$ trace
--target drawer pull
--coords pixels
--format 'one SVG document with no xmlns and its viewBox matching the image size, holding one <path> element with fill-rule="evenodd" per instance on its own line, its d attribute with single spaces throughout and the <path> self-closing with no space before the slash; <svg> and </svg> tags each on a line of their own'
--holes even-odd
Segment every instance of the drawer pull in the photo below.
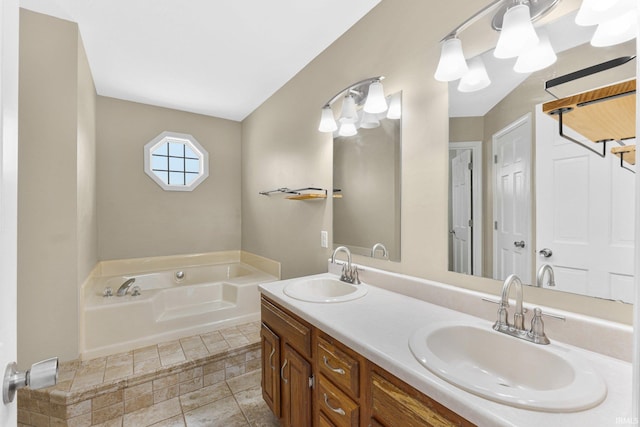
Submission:
<svg viewBox="0 0 640 427">
<path fill-rule="evenodd" d="M 330 365 L 326 356 L 323 356 L 323 362 L 326 367 L 333 372 L 341 375 L 345 375 L 345 373 L 344 369 L 340 368 L 334 368 Z"/>
<path fill-rule="evenodd" d="M 333 408 L 330 404 L 328 400 L 328 397 L 326 393 L 323 393 L 324 397 L 324 401 L 326 406 L 332 411 L 338 414 L 343 416 L 345 415 L 345 411 L 341 408 Z"/>
<path fill-rule="evenodd" d="M 284 376 L 284 370 L 287 364 L 288 364 L 288 360 L 286 358 L 281 368 L 281 373 L 280 371 L 281 378 L 286 385 L 288 382 L 288 378 L 287 380 Z"/>
<path fill-rule="evenodd" d="M 275 352 L 275 348 L 272 348 L 272 350 L 269 357 L 269 364 L 272 370 L 274 370 L 276 369 L 272 362 L 272 359 Z"/>
</svg>

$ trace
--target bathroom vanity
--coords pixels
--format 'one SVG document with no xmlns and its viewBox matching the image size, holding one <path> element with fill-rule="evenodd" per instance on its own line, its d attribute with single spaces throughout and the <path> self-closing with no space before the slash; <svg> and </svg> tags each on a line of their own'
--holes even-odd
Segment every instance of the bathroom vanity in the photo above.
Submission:
<svg viewBox="0 0 640 427">
<path fill-rule="evenodd" d="M 606 383 L 606 396 L 589 409 L 565 411 L 556 408 L 551 411 L 534 410 L 496 402 L 454 386 L 420 364 L 409 348 L 409 340 L 414 332 L 424 326 L 438 322 L 471 322 L 491 330 L 491 321 L 406 295 L 421 289 L 424 294 L 438 295 L 444 300 L 477 300 L 477 305 L 488 313 L 495 313 L 496 306 L 484 302 L 473 292 L 411 277 L 392 274 L 365 268 L 364 284 L 356 285 L 367 290 L 356 299 L 334 302 L 310 302 L 287 295 L 288 287 L 298 287 L 302 279 L 308 284 L 337 280 L 338 276 L 330 273 L 270 283 L 261 285 L 263 397 L 284 426 L 422 426 L 426 425 L 449 426 L 487 425 L 506 426 L 573 425 L 615 425 L 616 421 L 631 416 L 631 366 L 630 362 L 557 342 L 554 327 L 548 333 L 554 351 L 570 353 L 583 358 Z M 546 369 L 542 364 L 523 360 L 522 369 L 531 371 Z M 627 331 L 611 324 L 613 336 L 626 336 Z M 570 329 L 583 320 L 567 317 L 567 323 Z M 398 293 L 387 289 L 391 283 L 397 283 Z"/>
</svg>

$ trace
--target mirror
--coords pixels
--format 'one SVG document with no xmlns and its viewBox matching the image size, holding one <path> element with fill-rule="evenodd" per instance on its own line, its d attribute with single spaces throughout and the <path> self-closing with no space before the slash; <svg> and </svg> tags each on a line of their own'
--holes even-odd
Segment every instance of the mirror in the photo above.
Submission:
<svg viewBox="0 0 640 427">
<path fill-rule="evenodd" d="M 372 129 L 359 128 L 357 135 L 346 137 L 334 135 L 333 152 L 333 184 L 334 188 L 333 211 L 333 237 L 334 247 L 347 246 L 352 253 L 371 257 L 373 248 L 377 244 L 375 258 L 387 258 L 392 261 L 400 261 L 400 233 L 401 161 L 401 119 L 389 119 L 385 118 L 380 120 L 380 126 Z"/>
<path fill-rule="evenodd" d="M 589 142 L 577 129 L 564 128 L 564 133 L 604 153 L 604 158 L 560 136 L 558 120 L 542 112 L 542 104 L 560 98 L 636 78 L 635 60 L 611 70 L 544 91 L 548 80 L 616 58 L 635 55 L 635 40 L 614 46 L 594 48 L 589 42 L 595 27 L 579 27 L 574 24 L 574 12 L 544 23 L 559 60 L 552 66 L 529 75 L 518 74 L 513 71 L 515 60 L 492 60 L 492 51 L 481 54 L 493 83 L 487 88 L 473 93 L 459 93 L 456 81 L 449 84 L 450 101 L 449 224 L 449 271 L 503 280 L 511 273 L 517 273 L 526 283 L 551 289 L 628 302 L 633 302 L 634 198 L 635 166 L 621 161 L 610 150 L 619 145 L 635 145 L 635 138 L 606 144 Z M 555 273 L 555 286 L 550 286 L 548 273 L 538 284 L 536 272 L 547 263 Z M 609 121 L 616 122 L 620 118 L 616 116 Z"/>
</svg>

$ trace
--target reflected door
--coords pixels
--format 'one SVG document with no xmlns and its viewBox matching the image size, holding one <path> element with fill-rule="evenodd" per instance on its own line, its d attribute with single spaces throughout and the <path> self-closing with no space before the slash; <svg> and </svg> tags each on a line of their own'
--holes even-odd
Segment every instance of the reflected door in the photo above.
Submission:
<svg viewBox="0 0 640 427">
<path fill-rule="evenodd" d="M 471 150 L 464 150 L 458 152 L 456 156 L 451 159 L 451 174 L 452 228 L 450 231 L 452 240 L 453 271 L 460 273 L 473 274 L 472 239 L 472 201 L 471 154 Z"/>
<path fill-rule="evenodd" d="M 493 137 L 494 171 L 494 240 L 494 279 L 503 280 L 511 274 L 516 274 L 524 281 L 530 284 L 532 279 L 531 266 L 532 262 L 531 247 L 531 199 L 530 182 L 531 138 L 531 116 L 527 115 L 497 133 Z"/>
<path fill-rule="evenodd" d="M 634 174 L 620 167 L 619 159 L 608 153 L 602 158 L 586 149 L 559 136 L 557 121 L 542 113 L 540 107 L 536 114 L 537 236 L 537 249 L 549 248 L 553 254 L 549 257 L 537 256 L 538 267 L 546 262 L 554 268 L 556 289 L 564 291 L 629 302 L 633 302 L 634 238 L 635 210 L 634 206 L 635 180 Z M 603 149 L 599 144 L 592 143 L 570 129 L 564 129 L 572 137 L 592 145 L 594 149 Z"/>
</svg>

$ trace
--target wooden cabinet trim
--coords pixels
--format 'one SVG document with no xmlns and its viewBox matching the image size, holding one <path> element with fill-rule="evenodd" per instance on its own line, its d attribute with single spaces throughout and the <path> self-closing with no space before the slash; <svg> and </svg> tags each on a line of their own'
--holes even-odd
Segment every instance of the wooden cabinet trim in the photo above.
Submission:
<svg viewBox="0 0 640 427">
<path fill-rule="evenodd" d="M 264 297 L 262 297 L 261 306 L 261 311 L 262 321 L 273 331 L 305 357 L 311 358 L 311 325 L 289 312 L 284 310 L 280 306 Z"/>
<path fill-rule="evenodd" d="M 324 414 L 337 427 L 357 427 L 359 424 L 359 405 L 344 393 L 334 384 L 321 374 L 317 376 L 318 384 L 318 400 L 317 404 L 319 412 Z"/>
<path fill-rule="evenodd" d="M 323 374 L 351 397 L 357 399 L 360 393 L 359 381 L 360 377 L 360 364 L 357 356 L 348 355 L 346 348 L 340 348 L 343 346 L 332 339 L 326 339 L 326 336 L 320 335 L 317 340 L 316 353 L 315 353 L 317 372 Z"/>
</svg>

